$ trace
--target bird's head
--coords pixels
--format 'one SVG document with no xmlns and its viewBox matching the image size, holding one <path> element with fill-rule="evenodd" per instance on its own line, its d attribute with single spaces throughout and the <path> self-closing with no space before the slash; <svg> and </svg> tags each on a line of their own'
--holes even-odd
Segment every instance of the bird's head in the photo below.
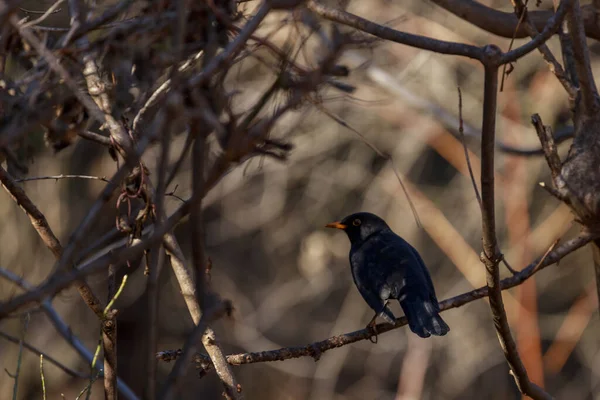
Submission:
<svg viewBox="0 0 600 400">
<path fill-rule="evenodd" d="M 348 236 L 352 244 L 356 244 L 360 243 L 376 232 L 382 231 L 390 228 L 385 221 L 379 217 L 373 214 L 364 212 L 359 213 L 351 214 L 340 221 L 327 224 L 326 227 L 334 228 L 343 230 Z"/>
</svg>

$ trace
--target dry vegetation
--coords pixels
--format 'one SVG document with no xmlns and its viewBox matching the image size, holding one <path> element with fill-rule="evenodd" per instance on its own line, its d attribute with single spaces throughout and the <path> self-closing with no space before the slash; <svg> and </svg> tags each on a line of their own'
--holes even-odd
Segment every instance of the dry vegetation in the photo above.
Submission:
<svg viewBox="0 0 600 400">
<path fill-rule="evenodd" d="M 600 67 L 596 2 L 581 5 L 573 0 L 530 2 L 450 0 L 356 0 L 58 1 L 0 1 L 0 181 L 4 189 L 0 205 L 0 398 L 37 398 L 124 398 L 369 399 L 506 399 L 526 394 L 534 398 L 593 399 L 600 393 L 598 298 L 600 259 L 597 243 L 600 208 L 600 103 L 593 77 Z M 357 210 L 377 213 L 420 251 L 431 272 L 451 332 L 445 337 L 422 340 L 404 328 L 404 317 L 393 326 L 381 324 L 376 345 L 364 327 L 373 315 L 353 285 L 348 265 L 346 236 L 325 229 L 323 225 Z M 418 226 L 400 181 L 417 210 Z"/>
</svg>

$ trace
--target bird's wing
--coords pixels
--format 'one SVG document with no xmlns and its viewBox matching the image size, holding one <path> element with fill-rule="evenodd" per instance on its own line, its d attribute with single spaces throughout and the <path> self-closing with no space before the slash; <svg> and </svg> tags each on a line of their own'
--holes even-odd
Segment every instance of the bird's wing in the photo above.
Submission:
<svg viewBox="0 0 600 400">
<path fill-rule="evenodd" d="M 438 311 L 439 311 L 439 307 L 438 300 L 436 295 L 435 290 L 429 271 L 417 250 L 413 248 L 410 244 L 406 243 L 411 247 L 413 254 L 420 264 L 422 272 L 423 271 L 426 282 L 429 289 L 430 298 Z"/>
<path fill-rule="evenodd" d="M 377 274 L 377 258 L 371 246 L 362 246 L 360 248 L 350 252 L 350 259 L 351 269 L 354 282 L 360 293 L 369 306 L 377 313 L 383 312 L 385 305 L 385 301 L 388 297 L 382 298 L 380 294 L 381 285 L 378 285 L 378 282 L 385 282 L 385 276 L 382 274 Z"/>
<path fill-rule="evenodd" d="M 378 239 L 378 256 L 380 268 L 377 274 L 384 274 L 386 282 L 389 288 L 391 297 L 400 299 L 410 292 L 419 293 L 420 295 L 427 294 L 437 306 L 437 301 L 432 281 L 428 271 L 422 259 L 416 250 L 407 242 L 399 236 L 390 231 L 381 235 Z"/>
</svg>

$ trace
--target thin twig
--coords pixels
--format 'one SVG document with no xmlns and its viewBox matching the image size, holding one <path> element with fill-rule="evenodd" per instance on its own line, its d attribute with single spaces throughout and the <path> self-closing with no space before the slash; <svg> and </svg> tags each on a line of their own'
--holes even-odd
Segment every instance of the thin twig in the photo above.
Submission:
<svg viewBox="0 0 600 400">
<path fill-rule="evenodd" d="M 551 72 L 554 74 L 568 94 L 570 99 L 575 99 L 577 93 L 577 89 L 569 79 L 566 73 L 556 58 L 545 43 L 538 47 L 539 51 L 548 65 Z M 539 34 L 529 16 L 530 13 L 525 4 L 523 4 L 522 0 L 513 0 L 515 4 L 515 12 L 521 15 L 520 19 L 524 19 L 524 28 L 529 36 L 533 39 Z"/>
<path fill-rule="evenodd" d="M 48 180 L 71 179 L 77 179 L 98 180 L 103 181 L 107 183 L 112 183 L 105 177 L 92 176 L 84 175 L 60 174 L 62 175 L 45 176 L 35 177 L 31 177 L 19 179 L 15 179 L 15 182 L 19 183 L 24 182 L 42 180 Z"/>
<path fill-rule="evenodd" d="M 46 400 L 46 390 L 45 379 L 43 369 L 43 363 L 44 355 L 42 354 L 40 354 L 40 372 L 42 388 L 42 393 L 43 395 L 42 400 Z"/>
<path fill-rule="evenodd" d="M 202 311 L 206 309 L 205 298 L 205 268 L 204 235 L 202 215 L 202 201 L 198 201 L 192 207 L 190 215 L 192 248 L 192 261 L 194 266 L 196 279 L 195 290 L 196 297 Z M 195 138 L 192 151 L 192 158 L 193 178 L 192 187 L 193 193 L 197 195 L 204 192 L 204 167 L 206 160 L 206 147 L 205 145 L 206 139 L 203 132 L 197 130 L 195 133 Z"/>
<path fill-rule="evenodd" d="M 499 65 L 513 62 L 534 50 L 551 38 L 559 29 L 568 11 L 572 6 L 575 0 L 561 0 L 560 4 L 555 13 L 547 22 L 543 30 L 531 41 L 515 49 L 503 54 L 500 58 Z"/>
<path fill-rule="evenodd" d="M 477 200 L 480 207 L 482 206 L 482 202 L 481 198 L 473 171 L 466 142 L 466 138 L 464 132 L 463 124 L 462 107 L 462 93 L 460 87 L 457 87 L 458 91 L 459 105 L 458 103 L 459 111 L 459 132 L 465 155 L 465 157 L 470 177 L 475 194 Z"/>
<path fill-rule="evenodd" d="M 104 316 L 102 323 L 102 341 L 104 353 L 104 379 L 105 399 L 116 399 L 117 397 L 117 348 L 117 311 L 112 309 L 115 302 L 121 294 L 127 281 L 127 275 L 124 275 L 121 284 L 117 290 L 114 284 L 116 277 L 116 269 L 113 263 L 109 268 L 109 284 L 108 291 L 109 301 L 103 312 Z"/>
<path fill-rule="evenodd" d="M 50 301 L 46 299 L 41 304 L 42 309 L 56 330 L 64 339 L 88 364 L 92 364 L 94 356 L 81 341 L 72 331 L 70 327 L 64 322 L 56 310 L 52 306 Z M 8 270 L 0 267 L 0 276 L 13 282 L 22 288 L 29 291 L 34 290 L 35 287 L 20 277 Z M 117 383 L 120 392 L 127 400 L 137 400 L 137 396 L 133 392 L 120 378 Z M 94 363 L 94 367 L 100 371 L 102 365 Z"/>
<path fill-rule="evenodd" d="M 37 51 L 39 55 L 45 59 L 49 67 L 63 79 L 66 86 L 71 90 L 73 94 L 86 109 L 91 116 L 101 123 L 106 124 L 117 145 L 127 153 L 133 154 L 132 147 L 129 137 L 123 126 L 114 119 L 110 114 L 103 112 L 91 98 L 81 90 L 71 75 L 56 57 L 53 53 L 48 50 L 44 44 L 40 42 L 30 30 L 20 25 L 17 17 L 13 14 L 9 19 L 10 23 L 18 30 L 20 35 Z M 0 5 L 5 4 L 4 0 L 0 0 Z"/>
<path fill-rule="evenodd" d="M 544 125 L 538 113 L 531 116 L 532 125 L 533 124 L 539 139 L 548 165 L 554 182 L 556 185 L 557 180 L 561 173 L 562 163 L 558 155 L 551 128 Z"/>
<path fill-rule="evenodd" d="M 309 0 L 307 5 L 310 10 L 321 17 L 340 24 L 349 26 L 353 28 L 370 34 L 379 38 L 438 53 L 444 54 L 464 56 L 470 58 L 480 60 L 482 56 L 482 49 L 478 47 L 466 44 L 439 40 L 403 32 L 375 23 L 345 11 L 334 8 L 314 0 Z"/>
<path fill-rule="evenodd" d="M 58 8 L 65 0 L 58 0 L 48 8 L 43 14 L 43 15 L 36 19 L 29 22 L 23 24 L 23 28 L 28 28 L 38 24 L 42 22 L 49 16 L 55 12 Z"/>
<path fill-rule="evenodd" d="M 13 400 L 17 400 L 18 390 L 18 385 L 20 373 L 22 362 L 23 351 L 25 340 L 25 336 L 29 325 L 30 319 L 30 314 L 28 313 L 21 317 L 21 332 L 19 340 L 19 349 L 17 361 L 17 366 L 16 371 L 14 375 L 13 394 Z"/>
<path fill-rule="evenodd" d="M 526 15 L 526 6 L 524 6 L 524 11 L 520 13 L 517 13 L 518 18 L 519 18 L 511 39 L 509 44 L 508 51 L 511 50 L 515 40 L 518 31 L 521 26 Z M 504 64 L 502 70 L 502 75 L 499 92 L 503 92 L 505 79 L 507 75 L 507 69 L 510 64 Z M 526 0 L 527 4 L 528 0 Z"/>
<path fill-rule="evenodd" d="M 111 146 L 111 142 L 109 137 L 90 131 L 85 130 L 87 131 L 80 131 L 79 130 L 78 135 L 83 138 L 101 144 L 105 146 Z"/>
<path fill-rule="evenodd" d="M 37 357 L 44 356 L 46 360 L 53 364 L 60 369 L 72 377 L 77 378 L 87 379 L 88 375 L 78 372 L 66 366 L 51 356 L 26 342 L 23 342 L 23 347 L 35 354 Z M 20 339 L 12 336 L 0 330 L 0 336 L 6 340 L 16 344 L 20 344 Z"/>
<path fill-rule="evenodd" d="M 146 382 L 145 395 L 148 400 L 154 400 L 156 396 L 157 386 L 156 374 L 157 370 L 157 362 L 152 357 L 157 348 L 159 321 L 158 317 L 159 295 L 158 279 L 164 263 L 164 253 L 161 242 L 154 247 L 150 251 L 149 257 L 147 254 L 148 265 L 147 294 L 147 310 L 148 314 L 147 323 L 147 330 L 148 334 L 146 355 L 147 359 Z M 158 166 L 158 182 L 154 197 L 155 199 L 155 219 L 157 227 L 161 227 L 165 217 L 164 206 L 164 201 L 166 186 L 166 178 L 171 138 L 171 128 L 167 123 L 175 118 L 175 105 L 167 107 L 167 117 L 162 119 L 162 125 L 160 130 L 161 138 L 161 151 Z"/>
<path fill-rule="evenodd" d="M 51 251 L 57 260 L 63 255 L 63 249 L 58 239 L 54 234 L 45 217 L 33 203 L 26 194 L 15 182 L 9 174 L 0 166 L 0 182 L 5 189 L 28 216 L 34 228 L 44 243 Z M 78 286 L 78 290 L 83 300 L 94 313 L 100 318 L 101 314 L 101 305 L 100 301 L 95 295 L 89 286 L 85 282 L 81 282 Z"/>
</svg>

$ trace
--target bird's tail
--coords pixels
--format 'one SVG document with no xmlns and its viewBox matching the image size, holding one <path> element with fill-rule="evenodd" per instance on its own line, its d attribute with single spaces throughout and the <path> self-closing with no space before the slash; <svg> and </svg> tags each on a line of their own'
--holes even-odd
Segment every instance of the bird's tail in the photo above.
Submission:
<svg viewBox="0 0 600 400">
<path fill-rule="evenodd" d="M 428 300 L 416 299 L 410 301 L 406 299 L 400 303 L 407 318 L 411 331 L 423 338 L 426 338 L 432 335 L 441 336 L 447 334 L 450 329 L 448 325 L 444 321 L 439 314 L 439 306 Z"/>
</svg>

